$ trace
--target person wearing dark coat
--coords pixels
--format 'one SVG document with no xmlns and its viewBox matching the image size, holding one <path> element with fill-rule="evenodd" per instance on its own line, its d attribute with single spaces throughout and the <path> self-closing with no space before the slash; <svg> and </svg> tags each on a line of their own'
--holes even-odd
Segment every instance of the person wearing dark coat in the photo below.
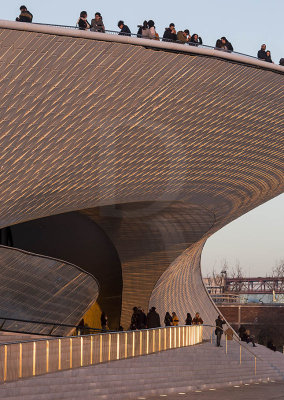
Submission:
<svg viewBox="0 0 284 400">
<path fill-rule="evenodd" d="M 175 28 L 175 24 L 173 23 L 172 22 L 169 26 L 169 28 L 166 28 L 163 37 L 163 41 L 177 41 L 177 34 Z"/>
<path fill-rule="evenodd" d="M 131 32 L 128 26 L 124 24 L 124 21 L 120 20 L 118 23 L 119 30 L 120 28 L 121 30 L 119 34 L 119 35 L 130 36 L 131 36 Z"/>
<path fill-rule="evenodd" d="M 193 34 L 191 37 L 190 43 L 188 44 L 198 46 L 200 44 L 201 46 L 203 42 L 201 37 L 198 36 L 198 34 Z"/>
<path fill-rule="evenodd" d="M 153 328 L 157 328 L 161 326 L 160 323 L 160 317 L 158 313 L 156 312 L 156 308 L 154 307 L 152 307 L 147 315 L 147 325 L 148 329 Z"/>
<path fill-rule="evenodd" d="M 279 65 L 284 66 L 284 58 L 281 58 L 279 62 Z"/>
<path fill-rule="evenodd" d="M 173 325 L 173 321 L 172 317 L 169 312 L 166 312 L 164 320 L 165 326 L 171 326 Z"/>
<path fill-rule="evenodd" d="M 108 318 L 104 311 L 103 311 L 101 315 L 101 324 L 102 330 L 106 330 L 107 329 L 108 319 Z"/>
<path fill-rule="evenodd" d="M 185 321 L 185 325 L 192 325 L 192 318 L 190 313 L 187 313 L 187 317 Z"/>
<path fill-rule="evenodd" d="M 224 46 L 224 48 L 228 51 L 233 51 L 233 47 L 231 43 L 225 38 L 227 37 L 222 37 L 221 40 L 222 46 Z"/>
<path fill-rule="evenodd" d="M 266 59 L 266 46 L 267 45 L 263 44 L 261 45 L 261 49 L 258 51 L 257 56 L 258 59 L 263 60 L 265 61 Z"/>
<path fill-rule="evenodd" d="M 223 329 L 222 327 L 226 322 L 223 320 L 222 319 L 220 315 L 218 315 L 218 317 L 215 322 L 216 323 L 216 327 L 215 332 L 217 339 L 217 347 L 220 347 L 221 339 L 221 337 L 223 333 Z"/>
<path fill-rule="evenodd" d="M 268 49 L 266 53 L 266 57 L 265 61 L 268 62 L 273 63 L 272 59 L 271 58 L 271 53 Z"/>
<path fill-rule="evenodd" d="M 138 307 L 137 320 L 137 329 L 145 329 L 147 326 L 147 319 L 146 315 L 142 309 L 140 308 L 142 307 Z"/>
<path fill-rule="evenodd" d="M 22 5 L 20 8 L 21 13 L 20 13 L 19 17 L 16 18 L 16 21 L 21 22 L 26 22 L 31 23 L 33 18 L 33 15 L 28 11 L 26 6 Z"/>
<path fill-rule="evenodd" d="M 133 307 L 133 313 L 131 319 L 130 330 L 137 330 L 138 328 L 138 323 L 139 325 L 138 318 L 139 318 L 138 315 L 138 309 L 137 307 Z"/>
<path fill-rule="evenodd" d="M 77 22 L 79 29 L 80 30 L 86 30 L 90 29 L 90 25 L 87 20 L 87 13 L 86 11 L 82 11 L 80 14 L 80 17 Z"/>
</svg>

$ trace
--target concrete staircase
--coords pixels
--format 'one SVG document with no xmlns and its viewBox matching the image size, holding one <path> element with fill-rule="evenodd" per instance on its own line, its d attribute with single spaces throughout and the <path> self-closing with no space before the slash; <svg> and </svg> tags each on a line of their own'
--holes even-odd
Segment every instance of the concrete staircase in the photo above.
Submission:
<svg viewBox="0 0 284 400">
<path fill-rule="evenodd" d="M 254 357 L 246 351 L 242 350 L 242 365 L 239 364 L 239 345 L 233 342 L 228 342 L 228 355 L 225 354 L 225 347 L 217 348 L 214 344 L 206 343 L 199 345 L 167 351 L 146 356 L 123 360 L 46 375 L 24 380 L 0 385 L 0 398 L 12 400 L 21 398 L 21 400 L 62 399 L 76 400 L 79 398 L 100 400 L 105 399 L 136 399 L 140 397 L 150 397 L 154 395 L 166 394 L 207 388 L 212 388 L 266 380 L 284 380 L 284 356 L 279 353 L 275 353 L 260 345 L 255 348 L 245 345 L 264 361 L 257 360 L 257 373 L 255 377 L 254 364 Z"/>
</svg>

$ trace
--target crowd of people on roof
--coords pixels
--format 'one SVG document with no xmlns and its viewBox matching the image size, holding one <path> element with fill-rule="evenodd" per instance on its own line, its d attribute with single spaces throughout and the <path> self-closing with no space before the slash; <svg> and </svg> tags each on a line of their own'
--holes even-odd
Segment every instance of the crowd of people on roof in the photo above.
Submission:
<svg viewBox="0 0 284 400">
<path fill-rule="evenodd" d="M 181 30 L 177 32 L 174 23 L 170 23 L 169 27 L 165 28 L 162 40 L 167 41 L 191 45 L 192 46 L 197 46 L 203 44 L 202 38 L 196 33 L 191 35 L 188 29 Z M 87 11 L 81 11 L 80 16 L 77 22 L 77 27 L 81 30 L 89 30 L 93 32 L 98 32 L 105 33 L 106 31 L 101 13 L 100 12 L 96 12 L 90 24 L 87 19 Z M 160 40 L 159 34 L 156 32 L 155 23 L 152 19 L 148 21 L 145 20 L 142 25 L 138 25 L 138 31 L 136 36 L 140 38 L 145 38 L 155 40 Z M 233 52 L 233 45 L 224 36 L 216 40 L 215 49 L 228 52 Z M 33 16 L 32 13 L 28 11 L 26 6 L 22 5 L 20 8 L 20 14 L 15 21 L 32 23 Z M 262 44 L 260 49 L 257 54 L 257 58 L 266 62 L 273 63 L 270 50 L 266 50 L 266 45 Z M 124 21 L 120 20 L 117 25 L 120 30 L 118 35 L 130 36 L 132 35 L 131 31 Z M 279 64 L 280 65 L 284 66 L 284 58 L 281 58 Z"/>
</svg>

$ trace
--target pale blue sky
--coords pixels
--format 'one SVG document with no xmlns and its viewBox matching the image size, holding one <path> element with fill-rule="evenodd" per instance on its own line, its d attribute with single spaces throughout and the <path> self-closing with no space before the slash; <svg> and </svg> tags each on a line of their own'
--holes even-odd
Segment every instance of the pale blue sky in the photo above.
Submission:
<svg viewBox="0 0 284 400">
<path fill-rule="evenodd" d="M 204 249 L 201 262 L 203 275 L 211 273 L 214 267 L 216 272 L 220 272 L 225 259 L 228 261 L 229 265 L 234 267 L 238 261 L 246 276 L 264 276 L 269 275 L 276 262 L 284 258 L 284 196 L 283 194 L 260 206 L 243 216 L 234 221 L 213 235 L 207 242 Z"/>
<path fill-rule="evenodd" d="M 271 50 L 273 61 L 278 64 L 280 58 L 284 56 L 284 39 L 283 28 L 284 0 L 228 0 L 219 3 L 212 0 L 201 0 L 197 2 L 186 0 L 177 2 L 170 0 L 159 1 L 111 0 L 102 2 L 90 0 L 51 0 L 47 1 L 31 0 L 21 2 L 13 0 L 5 2 L 2 0 L 0 18 L 14 20 L 19 13 L 19 6 L 24 3 L 34 15 L 34 22 L 74 25 L 81 10 L 87 10 L 89 21 L 96 11 L 100 11 L 103 16 L 106 28 L 112 30 L 117 30 L 117 23 L 119 19 L 123 19 L 133 32 L 137 33 L 137 24 L 141 24 L 145 18 L 155 20 L 157 32 L 162 36 L 164 29 L 170 22 L 174 22 L 178 30 L 188 28 L 191 33 L 197 33 L 203 38 L 204 44 L 214 45 L 218 37 L 225 36 L 231 41 L 236 51 L 255 56 L 263 42 L 267 44 L 267 49 Z"/>
<path fill-rule="evenodd" d="M 218 37 L 225 36 L 231 41 L 236 51 L 255 56 L 262 43 L 267 43 L 267 49 L 271 50 L 273 61 L 278 64 L 280 58 L 284 56 L 284 39 L 283 28 L 284 0 L 228 0 L 219 3 L 212 0 L 200 0 L 196 2 L 186 0 L 177 2 L 167 0 L 161 1 L 151 1 L 147 0 L 139 1 L 127 0 L 102 2 L 69 0 L 51 0 L 47 1 L 31 0 L 21 2 L 12 0 L 1 4 L 1 19 L 14 20 L 19 13 L 19 6 L 24 3 L 34 15 L 34 22 L 68 25 L 75 25 L 81 10 L 87 10 L 89 21 L 96 11 L 100 11 L 103 16 L 106 29 L 117 30 L 117 23 L 119 19 L 123 19 L 133 32 L 137 33 L 137 24 L 141 24 L 144 19 L 151 19 L 155 21 L 157 31 L 162 36 L 164 29 L 171 22 L 175 22 L 177 30 L 188 28 L 191 33 L 197 33 L 203 38 L 204 44 L 214 45 Z M 238 219 L 210 238 L 206 245 L 202 259 L 203 269 L 205 274 L 213 268 L 218 269 L 224 259 L 234 265 L 237 259 L 248 274 L 260 276 L 269 273 L 276 261 L 284 257 L 284 196 L 282 195 Z"/>
</svg>

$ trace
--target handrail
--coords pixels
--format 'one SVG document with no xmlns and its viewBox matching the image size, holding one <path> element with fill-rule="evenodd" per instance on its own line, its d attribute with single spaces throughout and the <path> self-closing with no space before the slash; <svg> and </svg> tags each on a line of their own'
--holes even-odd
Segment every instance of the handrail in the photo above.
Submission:
<svg viewBox="0 0 284 400">
<path fill-rule="evenodd" d="M 120 43 L 143 47 L 148 49 L 153 48 L 156 50 L 167 51 L 182 54 L 188 54 L 196 56 L 212 57 L 231 62 L 249 66 L 254 68 L 258 68 L 281 74 L 284 74 L 284 68 L 283 66 L 261 60 L 249 55 L 245 55 L 241 53 L 224 51 L 211 46 L 203 45 L 191 46 L 177 42 L 171 42 L 163 40 L 153 40 L 149 38 L 141 38 L 134 34 L 129 36 L 123 35 L 118 35 L 119 32 L 114 31 L 106 31 L 106 33 L 88 31 L 86 30 L 79 30 L 76 26 L 57 25 L 38 23 L 26 23 L 4 20 L 0 20 L 0 28 L 7 29 L 30 32 L 35 32 L 39 33 L 78 38 Z M 115 32 L 115 34 L 110 33 Z"/>
<path fill-rule="evenodd" d="M 254 354 L 250 349 L 245 346 L 244 345 L 237 334 L 232 330 L 232 339 L 237 343 L 243 348 L 250 353 L 256 358 L 262 361 L 263 361 L 263 359 L 257 355 Z M 226 335 L 226 339 L 227 341 L 227 336 L 225 330 L 223 328 L 219 327 L 218 328 L 222 330 L 222 332 Z M 216 328 L 216 325 L 206 325 L 208 324 L 202 326 L 206 326 L 217 329 Z M 238 339 L 236 339 L 235 340 L 234 335 L 237 336 Z M 228 327 L 232 329 L 230 326 L 226 324 Z"/>
<path fill-rule="evenodd" d="M 131 331 L 107 332 L 97 334 L 58 338 L 33 340 L 22 342 L 0 344 L 0 381 L 2 383 L 49 373 L 54 372 L 88 366 L 105 362 L 130 358 L 138 356 L 146 355 L 170 349 L 185 347 L 201 343 L 203 339 L 203 326 L 175 326 Z"/>
<path fill-rule="evenodd" d="M 258 60 L 258 58 L 254 56 L 239 52 L 222 49 L 216 48 L 215 46 L 211 46 L 209 45 L 190 42 L 183 43 L 177 40 L 175 41 L 171 39 L 166 39 L 160 36 L 159 36 L 155 39 L 151 39 L 153 40 L 157 40 L 166 42 L 171 43 L 183 44 L 189 46 L 205 48 L 212 49 L 216 49 L 220 51 L 220 52 L 231 53 L 239 54 L 240 55 L 250 57 Z M 140 35 L 133 33 L 121 33 L 120 31 L 110 30 L 105 29 L 105 33 L 116 35 L 126 36 L 131 37 L 145 39 L 147 39 L 147 37 L 143 37 Z M 71 25 L 73 26 L 67 25 L 52 24 L 44 23 L 33 23 L 33 25 L 41 25 L 54 27 L 58 27 L 62 28 L 79 30 L 79 27 L 76 25 Z M 91 29 L 87 30 L 88 31 Z"/>
</svg>

